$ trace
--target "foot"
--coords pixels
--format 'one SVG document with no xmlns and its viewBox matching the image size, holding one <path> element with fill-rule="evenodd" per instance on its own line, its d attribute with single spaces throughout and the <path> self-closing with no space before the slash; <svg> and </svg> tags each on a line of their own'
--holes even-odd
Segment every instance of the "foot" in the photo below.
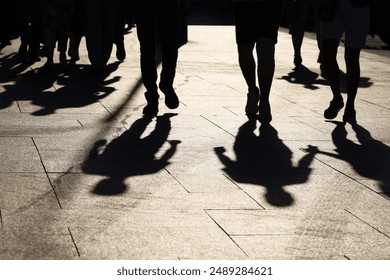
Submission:
<svg viewBox="0 0 390 280">
<path fill-rule="evenodd" d="M 126 56 L 126 52 L 125 50 L 124 43 L 125 42 L 121 41 L 117 43 L 116 44 L 116 48 L 117 46 L 116 52 L 116 56 L 119 61 L 121 61 L 125 60 Z"/>
<path fill-rule="evenodd" d="M 159 96 L 158 93 L 153 93 L 145 92 L 145 96 L 147 103 L 147 104 L 143 109 L 143 114 L 145 115 L 152 116 L 156 116 L 158 112 L 158 100 Z"/>
<path fill-rule="evenodd" d="M 353 109 L 348 109 L 346 108 L 344 112 L 343 118 L 343 122 L 353 124 L 357 123 L 356 122 L 356 111 Z"/>
<path fill-rule="evenodd" d="M 61 67 L 65 67 L 67 64 L 67 58 L 65 53 L 61 53 L 59 57 L 60 65 Z"/>
<path fill-rule="evenodd" d="M 176 109 L 179 105 L 179 100 L 173 87 L 171 86 L 173 85 L 164 85 L 162 82 L 161 84 L 160 82 L 159 87 L 164 94 L 165 96 L 165 102 L 166 106 L 170 109 Z"/>
<path fill-rule="evenodd" d="M 271 111 L 271 109 L 269 101 L 260 101 L 259 108 L 259 116 L 258 118 L 261 123 L 267 123 L 271 122 L 272 118 Z"/>
<path fill-rule="evenodd" d="M 332 119 L 336 118 L 339 111 L 343 108 L 344 104 L 342 100 L 333 99 L 330 103 L 328 108 L 324 111 L 324 117 L 327 119 Z"/>
<path fill-rule="evenodd" d="M 247 94 L 247 102 L 245 108 L 246 115 L 251 116 L 256 115 L 259 109 L 258 110 L 258 105 L 260 97 L 259 89 L 257 87 L 256 90 Z"/>
</svg>

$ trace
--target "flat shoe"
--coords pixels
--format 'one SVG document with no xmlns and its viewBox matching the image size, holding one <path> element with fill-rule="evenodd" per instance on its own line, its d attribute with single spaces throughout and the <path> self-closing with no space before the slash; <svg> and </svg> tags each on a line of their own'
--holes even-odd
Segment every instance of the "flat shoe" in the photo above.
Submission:
<svg viewBox="0 0 390 280">
<path fill-rule="evenodd" d="M 332 100 L 329 105 L 329 106 L 324 112 L 324 117 L 327 119 L 333 119 L 337 117 L 338 112 L 342 109 L 344 105 L 343 101 L 333 100 Z"/>
</svg>

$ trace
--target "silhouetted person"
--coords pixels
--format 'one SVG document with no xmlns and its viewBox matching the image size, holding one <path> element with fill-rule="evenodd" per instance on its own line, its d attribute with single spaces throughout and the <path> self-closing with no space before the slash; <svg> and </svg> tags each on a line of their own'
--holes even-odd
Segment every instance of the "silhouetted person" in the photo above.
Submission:
<svg viewBox="0 0 390 280">
<path fill-rule="evenodd" d="M 246 1 L 234 0 L 235 25 L 236 29 L 236 41 L 238 48 L 239 64 L 248 88 L 247 101 L 245 111 L 248 116 L 256 115 L 259 111 L 258 119 L 262 122 L 269 122 L 272 120 L 271 109 L 269 98 L 271 87 L 275 69 L 275 48 L 282 9 L 282 0 L 268 0 L 260 1 L 252 0 Z M 258 62 L 257 67 L 253 54 L 255 45 L 257 54 Z M 259 87 L 257 86 L 256 77 L 257 76 Z"/>
<path fill-rule="evenodd" d="M 337 61 L 337 51 L 341 37 L 345 32 L 345 52 L 344 57 L 346 65 L 346 75 L 347 99 L 343 117 L 343 122 L 356 123 L 356 113 L 354 105 L 359 83 L 360 75 L 360 50 L 366 46 L 366 38 L 369 28 L 369 13 L 368 0 L 330 0 L 330 13 L 323 13 L 322 18 L 322 41 L 323 63 L 333 96 L 329 106 L 324 112 L 325 119 L 332 119 L 336 118 L 338 113 L 344 106 L 344 102 L 341 94 L 340 85 L 340 70 Z"/>
<path fill-rule="evenodd" d="M 86 41 L 88 56 L 92 66 L 92 72 L 99 73 L 106 71 L 108 62 L 111 55 L 115 34 L 116 17 L 118 12 L 119 0 L 84 0 L 87 21 L 86 32 Z"/>
<path fill-rule="evenodd" d="M 236 182 L 260 185 L 264 186 L 267 192 L 266 197 L 269 203 L 276 206 L 287 206 L 293 204 L 293 197 L 283 188 L 286 186 L 306 182 L 311 172 L 310 165 L 317 151 L 316 147 L 309 146 L 306 150 L 307 154 L 299 161 L 298 166 L 293 166 L 291 161 L 292 155 L 291 151 L 278 136 L 277 130 L 268 123 L 260 125 L 260 136 L 255 135 L 256 125 L 256 120 L 250 119 L 240 127 L 234 145 L 234 150 L 236 157 L 235 162 L 224 154 L 226 148 L 220 147 L 215 148 L 216 153 L 221 162 L 225 167 L 223 170 Z"/>
<path fill-rule="evenodd" d="M 71 21 L 69 39 L 69 43 L 68 54 L 70 58 L 70 63 L 75 64 L 80 59 L 79 52 L 79 48 L 82 38 L 85 33 L 87 21 L 86 23 L 86 16 L 84 4 L 84 0 L 75 0 Z"/>
<path fill-rule="evenodd" d="M 116 56 L 119 61 L 121 61 L 125 60 L 126 56 L 126 52 L 124 42 L 124 38 L 125 30 L 128 14 L 129 13 L 133 13 L 129 11 L 134 9 L 132 0 L 120 0 L 119 3 L 118 7 L 118 11 L 116 19 L 115 30 L 114 44 L 116 45 Z"/>
<path fill-rule="evenodd" d="M 168 108 L 173 109 L 179 107 L 179 100 L 173 87 L 176 69 L 178 54 L 178 47 L 177 4 L 177 0 L 135 0 L 135 14 L 138 38 L 140 43 L 141 69 L 143 83 L 146 89 L 145 96 L 147 103 L 143 110 L 144 115 L 155 115 L 158 113 L 159 97 L 157 83 L 158 73 L 157 75 L 156 46 L 156 36 L 157 32 L 160 37 L 162 54 L 162 68 L 160 78 L 159 87 L 165 96 L 165 103 Z"/>
<path fill-rule="evenodd" d="M 0 50 L 6 46 L 11 45 L 11 39 L 12 31 L 16 31 L 11 29 L 15 26 L 15 24 L 13 15 L 16 13 L 16 8 L 13 0 L 6 0 L 1 2 L 0 7 Z"/>
<path fill-rule="evenodd" d="M 317 62 L 321 63 L 320 30 L 320 26 L 318 17 L 316 16 L 319 8 L 320 0 L 287 0 L 285 1 L 290 20 L 289 34 L 291 34 L 293 47 L 294 51 L 294 59 L 293 61 L 295 66 L 300 66 L 303 60 L 302 59 L 301 50 L 303 42 L 306 24 L 307 15 L 312 9 L 314 10 L 316 31 L 316 35 L 319 52 L 320 50 Z"/>
<path fill-rule="evenodd" d="M 72 14 L 73 10 L 74 0 L 40 0 L 42 10 L 42 18 L 43 32 L 42 36 L 46 59 L 45 68 L 52 69 L 54 62 L 54 53 L 56 46 L 57 41 L 57 48 L 59 52 L 59 57 L 60 65 L 65 66 L 67 63 L 67 58 L 66 53 Z"/>
<path fill-rule="evenodd" d="M 39 54 L 40 44 L 42 37 L 42 17 L 40 4 L 40 0 L 17 0 L 16 2 L 18 9 L 16 10 L 17 26 L 18 34 L 20 38 L 21 43 L 18 51 L 18 55 L 24 60 L 29 61 L 33 63 L 40 60 Z"/>
</svg>

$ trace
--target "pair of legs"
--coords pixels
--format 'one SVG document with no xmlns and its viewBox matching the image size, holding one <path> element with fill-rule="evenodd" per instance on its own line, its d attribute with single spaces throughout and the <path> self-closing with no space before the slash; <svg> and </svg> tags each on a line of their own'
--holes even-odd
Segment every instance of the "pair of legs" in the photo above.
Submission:
<svg viewBox="0 0 390 280">
<path fill-rule="evenodd" d="M 369 27 L 369 9 L 368 5 L 355 7 L 349 0 L 340 0 L 337 10 L 333 19 L 329 21 L 322 21 L 322 42 L 323 62 L 328 80 L 333 96 L 329 106 L 324 112 L 324 117 L 328 119 L 334 119 L 340 110 L 344 107 L 344 103 L 340 89 L 340 79 L 339 66 L 337 62 L 337 52 L 340 40 L 343 33 L 345 34 L 345 51 L 344 56 L 346 67 L 347 99 L 343 119 L 344 122 L 356 123 L 355 101 L 360 77 L 360 50 L 365 47 L 366 37 Z"/>
<path fill-rule="evenodd" d="M 285 1 L 290 19 L 290 24 L 289 33 L 291 34 L 293 47 L 294 51 L 294 63 L 297 67 L 302 64 L 301 48 L 302 46 L 304 35 L 307 15 L 312 5 L 311 4 L 312 0 L 289 0 Z"/>
<path fill-rule="evenodd" d="M 119 0 L 84 0 L 86 19 L 86 41 L 88 56 L 92 66 L 92 71 L 99 73 L 105 71 L 112 51 L 114 41 L 115 27 L 119 3 Z"/>
<path fill-rule="evenodd" d="M 251 116 L 259 114 L 259 120 L 263 122 L 270 122 L 272 118 L 269 97 L 275 69 L 275 45 L 277 41 L 278 30 L 283 6 L 282 0 L 266 0 L 264 1 L 246 1 L 234 3 L 236 41 L 238 48 L 238 55 L 240 68 L 244 78 L 248 87 L 247 103 L 245 109 L 246 115 Z M 253 53 L 256 47 L 256 52 L 257 64 Z"/>
<path fill-rule="evenodd" d="M 338 112 L 344 105 L 343 99 L 340 88 L 340 69 L 336 57 L 339 44 L 339 41 L 330 39 L 322 41 L 323 55 L 323 62 L 327 75 L 327 79 L 331 89 L 333 96 L 330 107 L 324 113 L 325 118 L 332 119 L 336 117 Z M 344 121 L 355 122 L 355 102 L 360 76 L 360 48 L 346 47 L 345 50 L 344 56 L 346 67 L 347 102 L 345 106 Z"/>
<path fill-rule="evenodd" d="M 60 53 L 60 63 L 65 65 L 66 61 L 66 54 L 68 38 L 68 33 L 70 29 L 70 25 L 73 8 L 74 0 L 55 0 L 57 1 L 49 0 L 41 0 L 42 14 L 43 34 L 43 38 L 45 53 L 47 59 L 46 66 L 50 67 L 53 63 L 54 50 L 56 46 L 56 42 L 58 42 L 58 50 Z"/>
<path fill-rule="evenodd" d="M 245 110 L 247 115 L 255 115 L 259 110 L 259 119 L 262 121 L 271 121 L 272 118 L 270 105 L 269 101 L 269 97 L 272 83 L 275 69 L 275 61 L 274 57 L 275 51 L 275 43 L 272 39 L 264 38 L 260 38 L 256 43 L 244 44 L 238 44 L 239 65 L 244 78 L 248 87 L 248 93 L 247 104 Z M 257 65 L 253 53 L 256 45 Z M 257 79 L 258 80 L 259 88 L 257 85 Z M 260 104 L 258 105 L 259 100 L 260 100 Z"/>
<path fill-rule="evenodd" d="M 141 66 L 141 72 L 144 85 L 147 91 L 144 95 L 148 103 L 142 112 L 147 115 L 156 115 L 158 111 L 158 100 L 159 96 L 158 92 L 157 81 L 158 76 L 157 69 L 157 59 L 156 57 L 157 43 L 156 37 L 158 37 L 161 44 L 162 57 L 161 60 L 162 66 L 159 87 L 165 96 L 165 103 L 169 109 L 176 109 L 179 105 L 179 100 L 173 88 L 173 84 L 175 76 L 178 55 L 177 20 L 177 0 L 162 1 L 152 0 L 153 1 L 137 2 L 135 8 L 135 13 L 137 28 L 137 34 L 140 44 Z"/>
</svg>

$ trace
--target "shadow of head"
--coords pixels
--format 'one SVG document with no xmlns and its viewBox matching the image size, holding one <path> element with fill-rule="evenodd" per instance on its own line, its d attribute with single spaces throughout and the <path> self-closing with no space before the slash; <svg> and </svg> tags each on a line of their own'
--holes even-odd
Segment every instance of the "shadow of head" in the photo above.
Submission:
<svg viewBox="0 0 390 280">
<path fill-rule="evenodd" d="M 127 191 L 127 187 L 122 180 L 113 178 L 108 178 L 100 181 L 94 188 L 91 192 L 94 194 L 105 196 L 110 196 L 119 195 L 126 192 Z"/>
<path fill-rule="evenodd" d="M 268 187 L 267 192 L 265 196 L 268 202 L 272 205 L 279 207 L 285 207 L 294 204 L 294 199 L 291 194 L 287 192 L 282 188 L 278 188 Z"/>
</svg>

